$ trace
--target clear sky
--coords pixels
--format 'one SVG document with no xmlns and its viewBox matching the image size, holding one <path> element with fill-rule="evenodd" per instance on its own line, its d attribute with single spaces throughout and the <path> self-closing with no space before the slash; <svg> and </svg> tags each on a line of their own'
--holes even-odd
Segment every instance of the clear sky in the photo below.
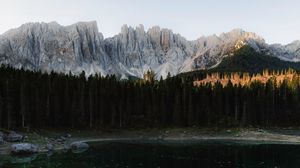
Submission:
<svg viewBox="0 0 300 168">
<path fill-rule="evenodd" d="M 63 25 L 68 25 L 80 21 L 88 21 L 97 20 L 99 31 L 103 33 L 105 37 L 109 37 L 119 33 L 122 25 L 125 24 L 132 26 L 143 24 L 146 29 L 152 26 L 157 25 L 165 28 L 169 28 L 190 40 L 194 40 L 203 35 L 217 34 L 229 31 L 235 28 L 241 28 L 247 31 L 255 32 L 264 37 L 268 43 L 281 43 L 285 44 L 296 40 L 300 40 L 300 0 L 0 0 L 0 34 L 11 28 L 19 27 L 22 24 L 28 22 L 47 22 L 56 21 Z"/>
</svg>

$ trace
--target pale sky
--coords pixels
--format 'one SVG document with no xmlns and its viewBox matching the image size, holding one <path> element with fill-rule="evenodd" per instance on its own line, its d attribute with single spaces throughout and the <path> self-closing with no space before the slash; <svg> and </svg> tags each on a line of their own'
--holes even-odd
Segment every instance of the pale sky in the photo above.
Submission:
<svg viewBox="0 0 300 168">
<path fill-rule="evenodd" d="M 247 31 L 255 32 L 265 38 L 268 43 L 280 43 L 284 44 L 289 43 L 295 40 L 300 40 L 300 0 L 0 0 L 0 34 L 12 28 L 15 28 L 27 22 L 47 22 L 56 21 L 63 25 L 67 25 L 82 21 L 90 21 L 97 20 L 99 31 L 103 33 L 105 37 L 110 37 L 119 33 L 122 25 L 126 24 L 134 27 L 140 24 L 144 25 L 146 29 L 155 25 L 162 27 L 171 29 L 176 33 L 178 33 L 190 40 L 194 40 L 204 35 L 218 34 L 222 32 L 227 32 L 235 28 L 241 28 Z"/>
</svg>

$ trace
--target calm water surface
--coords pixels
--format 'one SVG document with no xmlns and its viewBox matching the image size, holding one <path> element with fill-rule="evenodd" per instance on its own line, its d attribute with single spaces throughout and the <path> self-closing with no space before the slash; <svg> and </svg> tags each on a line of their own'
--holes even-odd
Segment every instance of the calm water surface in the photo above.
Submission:
<svg viewBox="0 0 300 168">
<path fill-rule="evenodd" d="M 195 168 L 199 167 L 204 168 L 276 168 L 296 168 L 300 167 L 300 145 L 291 145 L 259 144 L 224 141 L 181 142 L 154 142 L 140 141 L 130 142 L 113 142 L 97 143 L 91 144 L 91 148 L 87 151 L 81 154 L 65 153 L 61 152 L 50 155 L 40 155 L 24 158 L 0 157 L 0 167 L 3 168 L 63 168 L 134 168 Z"/>
</svg>

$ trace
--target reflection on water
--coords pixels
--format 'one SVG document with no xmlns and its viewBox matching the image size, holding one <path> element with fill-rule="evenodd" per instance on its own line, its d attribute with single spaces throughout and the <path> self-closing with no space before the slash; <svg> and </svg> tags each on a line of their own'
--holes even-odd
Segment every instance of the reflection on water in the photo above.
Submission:
<svg viewBox="0 0 300 168">
<path fill-rule="evenodd" d="M 7 168 L 67 168 L 124 168 L 128 167 L 133 168 L 187 168 L 204 167 L 213 168 L 217 167 L 224 168 L 230 167 L 241 168 L 247 167 L 251 168 L 288 167 L 288 168 L 299 167 L 300 163 L 300 146 L 296 145 L 292 145 L 244 144 L 220 141 L 187 142 L 150 142 L 108 142 L 91 144 L 91 148 L 86 152 L 78 154 L 70 153 L 56 153 L 52 155 L 42 155 L 23 158 L 11 158 L 13 157 L 0 158 L 0 167 Z"/>
<path fill-rule="evenodd" d="M 35 160 L 36 160 L 37 156 L 38 155 L 31 155 L 33 156 L 28 156 L 20 157 L 22 156 L 11 157 L 10 161 L 11 161 L 12 164 L 19 164 L 30 163 Z"/>
</svg>

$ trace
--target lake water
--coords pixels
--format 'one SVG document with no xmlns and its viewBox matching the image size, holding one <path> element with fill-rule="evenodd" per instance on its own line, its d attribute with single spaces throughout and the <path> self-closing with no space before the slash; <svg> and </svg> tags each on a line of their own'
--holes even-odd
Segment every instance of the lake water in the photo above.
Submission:
<svg viewBox="0 0 300 168">
<path fill-rule="evenodd" d="M 128 142 L 113 142 L 97 143 L 91 144 L 91 148 L 86 152 L 78 154 L 60 152 L 50 155 L 45 154 L 24 158 L 18 158 L 4 157 L 0 158 L 0 168 L 6 168 L 81 168 L 151 168 L 234 168 L 287 168 L 300 167 L 300 145 L 268 144 L 260 144 L 240 142 L 224 141 L 178 142 L 167 142 L 135 141 Z"/>
</svg>

